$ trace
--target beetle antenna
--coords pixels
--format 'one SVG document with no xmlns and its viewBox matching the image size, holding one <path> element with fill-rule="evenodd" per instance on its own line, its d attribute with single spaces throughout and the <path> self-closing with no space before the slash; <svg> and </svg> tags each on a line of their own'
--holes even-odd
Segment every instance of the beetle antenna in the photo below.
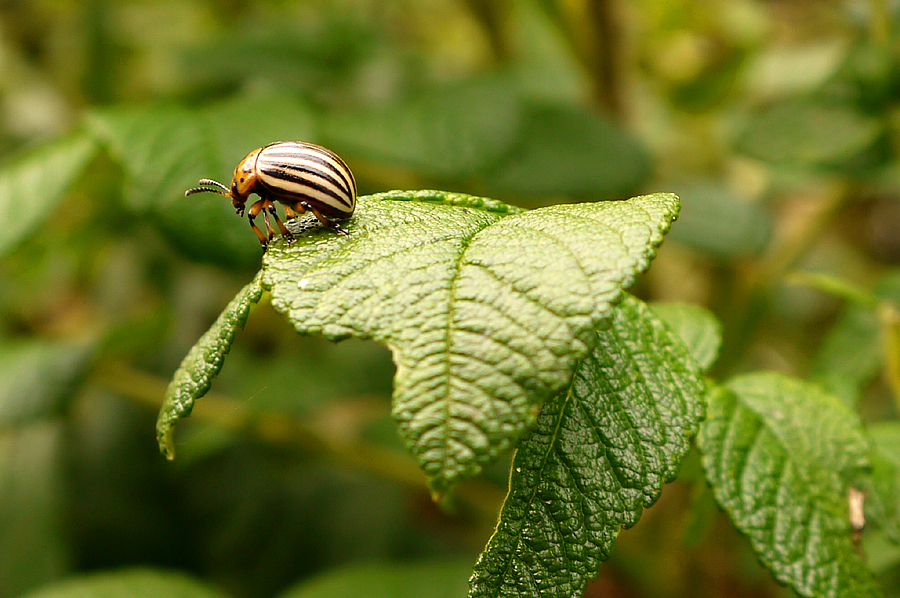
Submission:
<svg viewBox="0 0 900 598">
<path fill-rule="evenodd" d="M 223 190 L 230 192 L 230 188 L 223 184 L 217 181 L 210 179 L 202 179 L 197 183 L 202 186 L 208 186 L 210 185 L 215 186 Z"/>
<path fill-rule="evenodd" d="M 230 197 L 231 195 L 231 190 L 223 184 L 211 179 L 201 179 L 198 183 L 200 186 L 190 189 L 185 192 L 185 196 L 189 196 L 196 193 L 205 192 L 217 193 L 218 194 Z M 218 188 L 212 188 L 209 186 L 214 186 Z"/>
</svg>

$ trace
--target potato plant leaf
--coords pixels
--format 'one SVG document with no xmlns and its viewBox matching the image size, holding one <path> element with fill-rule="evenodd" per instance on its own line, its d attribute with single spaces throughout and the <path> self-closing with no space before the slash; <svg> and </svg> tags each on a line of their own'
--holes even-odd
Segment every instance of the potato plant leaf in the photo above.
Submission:
<svg viewBox="0 0 900 598">
<path fill-rule="evenodd" d="M 110 572 L 94 573 L 65 580 L 28 594 L 23 598 L 83 598 L 87 596 L 107 598 L 155 598 L 161 596 L 185 598 L 225 598 L 226 595 L 192 578 L 182 574 L 169 572 L 162 572 L 149 569 L 133 569 Z"/>
<path fill-rule="evenodd" d="M 849 486 L 859 483 L 869 450 L 858 417 L 836 397 L 824 393 L 817 387 L 777 373 L 756 373 L 735 378 L 709 395 L 708 420 L 702 425 L 698 440 L 707 477 L 719 504 L 728 512 L 737 528 L 747 536 L 760 559 L 780 582 L 792 587 L 800 596 L 833 597 L 877 597 L 883 595 L 851 538 L 847 499 Z"/>
<path fill-rule="evenodd" d="M 658 499 L 664 482 L 676 477 L 678 465 L 689 447 L 688 438 L 696 432 L 703 413 L 703 384 L 698 366 L 680 340 L 641 302 L 629 296 L 617 309 L 610 329 L 596 333 L 598 346 L 580 363 L 571 385 L 544 405 L 534 429 L 521 442 L 512 466 L 509 494 L 502 509 L 497 530 L 479 559 L 470 583 L 472 597 L 521 596 L 578 596 L 597 573 L 600 561 L 606 560 L 620 528 L 634 526 L 643 509 Z"/>
<path fill-rule="evenodd" d="M 0 255 L 6 252 L 33 231 L 58 210 L 58 206 L 65 199 L 66 194 L 96 154 L 98 146 L 91 138 L 79 131 L 22 153 L 0 169 L 0 213 L 3 217 L 4 225 L 0 230 Z"/>
<path fill-rule="evenodd" d="M 251 283 L 245 286 L 227 306 L 212 326 L 191 349 L 180 365 L 167 389 L 157 422 L 157 437 L 161 450 L 169 460 L 174 458 L 173 427 L 178 420 L 189 415 L 196 399 L 206 394 L 210 387 L 212 380 L 220 370 L 233 342 L 237 330 L 243 327 L 253 304 L 259 301 L 263 292 L 259 280 L 262 276 L 258 275 Z"/>
<path fill-rule="evenodd" d="M 715 362 L 718 356 L 722 340 L 722 331 L 720 323 L 713 314 L 706 309 L 697 305 L 681 303 L 653 303 L 650 309 L 680 338 L 703 371 L 707 371 Z"/>
<path fill-rule="evenodd" d="M 439 494 L 476 472 L 515 443 L 533 423 L 543 402 L 569 385 L 577 365 L 597 343 L 596 329 L 607 323 L 624 290 L 647 265 L 678 212 L 679 202 L 673 194 L 655 194 L 622 201 L 559 205 L 523 212 L 491 200 L 435 191 L 391 192 L 360 199 L 356 213 L 345 225 L 351 234 L 343 238 L 324 228 L 299 235 L 295 243 L 274 242 L 264 257 L 262 285 L 271 291 L 273 307 L 285 314 L 300 334 L 320 334 L 335 340 L 351 336 L 375 339 L 391 348 L 397 368 L 394 382 L 393 415 L 407 445 Z"/>
</svg>

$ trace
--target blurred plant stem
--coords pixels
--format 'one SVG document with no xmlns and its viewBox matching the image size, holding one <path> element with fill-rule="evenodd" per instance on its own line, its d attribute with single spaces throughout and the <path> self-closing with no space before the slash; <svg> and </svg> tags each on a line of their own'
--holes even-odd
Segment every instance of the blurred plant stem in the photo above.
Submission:
<svg viewBox="0 0 900 598">
<path fill-rule="evenodd" d="M 495 60 L 502 63 L 509 57 L 509 50 L 504 31 L 504 20 L 508 18 L 509 10 L 508 2 L 500 0 L 465 0 L 465 3 L 476 19 L 482 26 L 488 38 Z"/>
<path fill-rule="evenodd" d="M 881 325 L 884 360 L 884 376 L 890 388 L 896 409 L 900 412 L 900 311 L 892 303 L 885 301 L 879 307 L 878 311 L 879 321 Z"/>
<path fill-rule="evenodd" d="M 788 273 L 785 278 L 786 283 L 806 286 L 857 304 L 868 309 L 875 310 L 879 308 L 880 299 L 872 293 L 845 280 L 821 273 L 798 270 Z"/>
<path fill-rule="evenodd" d="M 583 0 L 572 2 L 561 2 L 557 0 L 537 0 L 537 4 L 551 23 L 556 27 L 587 74 L 592 84 L 593 99 L 610 118 L 620 121 L 624 118 L 621 66 L 622 62 L 621 10 L 616 0 Z M 476 0 L 465 0 L 467 6 L 485 31 L 497 61 L 503 62 L 511 58 L 511 50 L 504 31 L 504 21 L 510 18 L 510 6 L 508 1 Z"/>
<path fill-rule="evenodd" d="M 620 11 L 616 0 L 582 0 L 576 3 L 567 11 L 568 6 L 552 0 L 538 0 L 546 14 L 557 26 L 569 45 L 575 57 L 585 70 L 591 80 L 594 101 L 614 120 L 622 121 L 624 117 L 622 99 L 621 55 L 622 51 Z"/>
<path fill-rule="evenodd" d="M 244 403 L 218 393 L 208 392 L 192 411 L 192 418 L 239 432 L 252 434 L 265 442 L 292 447 L 302 451 L 324 456 L 353 469 L 370 473 L 380 478 L 390 480 L 416 490 L 427 488 L 426 476 L 409 456 L 403 453 L 355 438 L 346 432 L 346 427 L 321 425 L 322 420 L 334 415 L 329 413 L 313 413 L 302 420 L 281 412 L 251 412 L 244 408 Z M 105 365 L 97 372 L 96 381 L 126 398 L 155 409 L 159 407 L 168 382 L 120 363 Z M 505 497 L 505 490 L 478 479 L 467 481 L 456 488 L 450 500 L 463 504 L 476 514 L 480 523 L 493 524 Z"/>
<path fill-rule="evenodd" d="M 891 38 L 891 17 L 887 0 L 870 0 L 869 5 L 872 17 L 871 26 L 870 28 L 872 41 L 879 46 L 886 46 L 889 42 Z"/>
<path fill-rule="evenodd" d="M 623 116 L 621 75 L 619 65 L 621 54 L 621 38 L 620 33 L 622 25 L 619 21 L 617 8 L 615 0 L 587 0 L 588 15 L 593 26 L 595 43 L 584 60 L 591 72 L 595 87 L 595 98 L 608 114 L 620 120 Z"/>
</svg>

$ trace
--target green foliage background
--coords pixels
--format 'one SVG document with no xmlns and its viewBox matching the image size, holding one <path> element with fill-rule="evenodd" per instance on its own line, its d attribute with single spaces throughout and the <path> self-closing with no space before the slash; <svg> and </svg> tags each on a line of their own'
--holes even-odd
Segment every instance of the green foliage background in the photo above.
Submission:
<svg viewBox="0 0 900 598">
<path fill-rule="evenodd" d="M 362 193 L 432 187 L 486 196 L 527 208 L 669 190 L 682 198 L 682 213 L 651 269 L 631 291 L 645 299 L 706 305 L 722 322 L 723 346 L 712 373 L 720 379 L 751 370 L 775 370 L 813 381 L 844 402 L 829 406 L 834 420 L 862 421 L 874 453 L 862 549 L 886 596 L 900 593 L 898 506 L 900 350 L 896 306 L 900 298 L 900 172 L 897 159 L 900 118 L 900 12 L 887 1 L 362 0 L 294 1 L 36 0 L 0 6 L 0 152 L 0 214 L 0 455 L 0 597 L 111 588 L 126 595 L 173 593 L 233 596 L 462 595 L 476 556 L 492 533 L 507 488 L 509 459 L 464 484 L 440 507 L 432 502 L 423 475 L 403 449 L 389 415 L 393 365 L 386 349 L 371 342 L 298 337 L 265 301 L 254 310 L 211 391 L 179 429 L 177 462 L 164 462 L 153 438 L 154 420 L 167 383 L 184 355 L 260 266 L 259 246 L 224 198 L 182 195 L 201 176 L 225 180 L 246 152 L 275 139 L 306 139 L 332 147 L 352 165 Z M 695 450 L 637 527 L 622 533 L 587 596 L 790 596 L 755 559 L 752 534 L 741 536 L 717 506 Z M 776 409 L 761 399 L 748 406 L 724 400 L 713 424 L 748 410 L 746 434 L 762 433 L 756 419 Z M 727 392 L 747 392 L 786 384 L 752 375 L 732 379 Z M 715 453 L 718 428 L 711 425 L 697 441 Z M 106 578 L 114 569 L 134 569 L 122 577 Z"/>
</svg>

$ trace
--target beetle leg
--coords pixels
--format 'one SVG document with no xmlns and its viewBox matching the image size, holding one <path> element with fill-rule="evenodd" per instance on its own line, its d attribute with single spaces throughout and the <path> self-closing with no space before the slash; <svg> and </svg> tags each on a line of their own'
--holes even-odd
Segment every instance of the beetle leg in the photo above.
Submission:
<svg viewBox="0 0 900 598">
<path fill-rule="evenodd" d="M 251 227 L 260 241 L 264 251 L 266 250 L 268 243 L 268 237 L 258 228 L 254 222 L 255 217 L 261 212 L 263 208 L 264 200 L 260 200 L 251 205 L 251 206 L 247 211 L 247 216 Z"/>
<path fill-rule="evenodd" d="M 294 240 L 293 234 L 289 231 L 277 215 L 277 211 L 275 205 L 270 200 L 267 204 L 267 210 L 269 214 L 271 214 L 275 221 L 283 238 L 290 243 Z M 268 225 L 268 218 L 267 220 L 266 219 Z"/>
<path fill-rule="evenodd" d="M 292 210 L 290 206 L 286 205 L 284 206 L 285 212 L 285 220 L 289 220 L 293 219 L 297 217 L 297 214 Z"/>
<path fill-rule="evenodd" d="M 314 214 L 321 224 L 328 228 L 330 228 L 342 234 L 350 236 L 348 231 L 347 231 L 337 223 L 327 218 L 317 209 L 305 201 L 302 201 L 295 204 L 295 208 L 299 205 L 301 209 L 299 211 L 302 213 L 307 210 L 311 211 Z"/>
<path fill-rule="evenodd" d="M 276 233 L 270 222 L 269 216 L 268 201 L 264 201 L 263 206 L 262 214 L 264 219 L 268 240 L 271 240 L 275 237 Z"/>
</svg>

